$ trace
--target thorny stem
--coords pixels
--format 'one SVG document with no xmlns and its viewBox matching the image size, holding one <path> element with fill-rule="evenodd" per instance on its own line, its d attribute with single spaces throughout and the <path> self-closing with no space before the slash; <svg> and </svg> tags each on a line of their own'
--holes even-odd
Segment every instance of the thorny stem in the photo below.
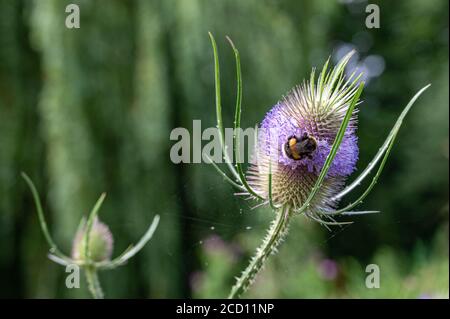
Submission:
<svg viewBox="0 0 450 319">
<path fill-rule="evenodd" d="M 103 299 L 104 297 L 103 291 L 101 287 L 96 268 L 93 266 L 87 266 L 85 267 L 86 279 L 88 284 L 88 288 L 92 295 L 94 299 Z"/>
<path fill-rule="evenodd" d="M 267 259 L 271 254 L 276 252 L 278 245 L 280 244 L 287 233 L 290 220 L 293 214 L 289 206 L 283 206 L 280 210 L 276 212 L 276 218 L 272 223 L 264 240 L 260 247 L 258 248 L 255 256 L 251 260 L 248 266 L 237 280 L 236 284 L 233 286 L 228 298 L 230 299 L 239 298 L 241 294 L 245 292 L 252 283 L 259 272 L 263 267 Z"/>
</svg>

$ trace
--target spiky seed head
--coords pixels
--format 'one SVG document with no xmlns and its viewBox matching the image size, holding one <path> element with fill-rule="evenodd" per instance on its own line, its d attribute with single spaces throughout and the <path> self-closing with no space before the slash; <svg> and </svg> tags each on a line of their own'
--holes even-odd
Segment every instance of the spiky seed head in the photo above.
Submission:
<svg viewBox="0 0 450 319">
<path fill-rule="evenodd" d="M 108 226 L 102 222 L 96 217 L 93 223 L 91 231 L 89 238 L 89 244 L 90 260 L 96 262 L 107 261 L 111 259 L 112 252 L 113 248 L 113 237 Z M 77 232 L 73 243 L 72 252 L 72 258 L 77 261 L 86 261 L 85 250 L 85 242 L 84 238 L 86 227 L 86 225 L 82 222 Z"/>
<path fill-rule="evenodd" d="M 264 198 L 269 199 L 269 172 L 272 172 L 272 200 L 277 205 L 291 205 L 294 209 L 301 207 L 306 200 L 317 179 L 353 97 L 358 88 L 359 77 L 354 74 L 347 78 L 343 75 L 345 67 L 354 52 L 350 52 L 334 68 L 328 69 L 328 60 L 316 81 L 314 68 L 310 80 L 294 88 L 267 113 L 260 126 L 254 157 L 247 174 L 250 185 Z M 353 172 L 358 158 L 358 149 L 356 131 L 357 122 L 355 109 L 340 146 L 321 188 L 311 203 L 311 210 L 319 210 L 328 211 L 336 205 L 330 200 L 343 186 L 347 176 Z"/>
</svg>

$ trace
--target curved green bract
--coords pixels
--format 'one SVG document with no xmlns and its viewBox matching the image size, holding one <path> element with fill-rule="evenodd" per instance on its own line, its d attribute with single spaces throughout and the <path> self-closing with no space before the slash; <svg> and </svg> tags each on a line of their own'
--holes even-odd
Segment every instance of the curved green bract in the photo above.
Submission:
<svg viewBox="0 0 450 319">
<path fill-rule="evenodd" d="M 210 32 L 209 33 L 211 43 L 213 48 L 215 77 L 215 100 L 216 110 L 217 128 L 219 132 L 219 136 L 224 159 L 229 169 L 236 179 L 239 179 L 239 175 L 234 168 L 229 158 L 227 149 L 225 144 L 224 135 L 224 130 L 222 116 L 221 96 L 220 85 L 220 69 L 216 43 L 214 38 Z"/>
<path fill-rule="evenodd" d="M 388 148 L 391 142 L 395 137 L 402 124 L 403 121 L 406 116 L 415 102 L 422 93 L 432 85 L 428 84 L 416 93 L 403 110 L 382 146 L 372 160 L 359 176 L 349 185 L 342 191 L 333 197 L 332 200 L 337 200 L 341 198 L 347 194 L 351 191 L 356 187 L 360 185 L 365 178 L 372 170 L 379 161 L 384 153 Z"/>
<path fill-rule="evenodd" d="M 357 200 L 343 208 L 333 212 L 324 212 L 325 215 L 336 215 L 343 214 L 354 208 L 356 206 L 361 203 L 374 187 L 383 170 L 395 141 L 399 130 L 404 119 L 417 99 L 431 84 L 429 84 L 416 93 L 406 106 L 400 115 L 390 133 L 386 139 L 383 145 L 375 156 L 375 157 L 368 166 L 357 179 L 339 194 L 334 198 L 339 199 L 360 184 L 363 179 L 369 174 L 384 153 L 384 156 L 377 171 L 370 184 L 360 197 Z M 367 212 L 371 213 L 372 211 Z"/>
<path fill-rule="evenodd" d="M 45 219 L 43 210 L 39 195 L 34 184 L 31 180 L 26 173 L 22 172 L 21 175 L 24 179 L 28 185 L 32 193 L 33 197 L 36 207 L 39 221 L 41 229 L 47 242 L 50 247 L 50 253 L 57 256 L 60 259 L 68 263 L 71 259 L 62 253 L 57 246 L 53 240 L 49 232 L 47 224 Z"/>
<path fill-rule="evenodd" d="M 101 195 L 92 209 L 87 221 L 83 239 L 84 243 L 84 253 L 85 259 L 88 264 L 90 264 L 91 260 L 90 251 L 90 237 L 93 225 L 96 217 L 97 217 L 99 209 L 100 209 L 103 202 L 106 196 L 106 193 L 102 193 Z"/>
</svg>

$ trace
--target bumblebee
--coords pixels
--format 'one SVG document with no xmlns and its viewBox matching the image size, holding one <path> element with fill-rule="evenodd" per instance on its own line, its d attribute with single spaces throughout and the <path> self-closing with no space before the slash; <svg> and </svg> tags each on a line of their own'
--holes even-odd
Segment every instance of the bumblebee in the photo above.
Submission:
<svg viewBox="0 0 450 319">
<path fill-rule="evenodd" d="M 290 136 L 284 146 L 284 151 L 287 157 L 294 160 L 300 160 L 306 157 L 310 159 L 312 158 L 312 155 L 317 148 L 317 142 L 314 138 L 310 136 L 306 132 L 299 138 L 296 136 Z"/>
</svg>

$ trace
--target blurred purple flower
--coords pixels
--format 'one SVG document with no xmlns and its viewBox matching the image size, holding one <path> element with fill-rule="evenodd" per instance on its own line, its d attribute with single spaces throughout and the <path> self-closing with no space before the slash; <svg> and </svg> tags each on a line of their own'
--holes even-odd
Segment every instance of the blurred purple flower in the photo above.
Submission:
<svg viewBox="0 0 450 319">
<path fill-rule="evenodd" d="M 336 279 L 337 276 L 339 272 L 339 269 L 338 265 L 334 260 L 330 259 L 323 259 L 319 264 L 318 269 L 319 273 L 322 278 L 326 280 L 331 280 L 329 281 Z"/>
</svg>

